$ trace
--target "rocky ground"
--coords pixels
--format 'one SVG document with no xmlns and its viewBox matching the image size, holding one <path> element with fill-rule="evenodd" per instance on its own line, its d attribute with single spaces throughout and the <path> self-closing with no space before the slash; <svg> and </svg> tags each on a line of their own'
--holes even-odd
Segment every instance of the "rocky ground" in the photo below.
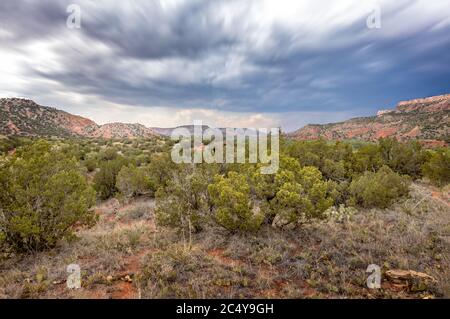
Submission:
<svg viewBox="0 0 450 319">
<path fill-rule="evenodd" d="M 62 244 L 54 250 L 26 256 L 2 256 L 0 262 L 0 298 L 115 298 L 119 299 L 138 298 L 292 298 L 450 298 L 450 203 L 448 190 L 439 190 L 423 184 L 413 184 L 410 197 L 395 205 L 392 209 L 360 211 L 348 219 L 312 223 L 290 231 L 282 231 L 267 227 L 253 235 L 230 234 L 219 228 L 210 228 L 193 235 L 191 243 L 173 230 L 157 227 L 153 220 L 154 201 L 143 197 L 128 203 L 120 203 L 114 199 L 99 204 L 95 209 L 101 218 L 94 228 L 77 230 L 77 239 Z M 73 262 L 81 266 L 82 289 L 68 289 L 66 283 L 67 276 L 66 267 Z M 382 271 L 381 289 L 368 289 L 366 285 L 368 274 L 366 270 L 369 264 L 378 264 Z"/>
</svg>

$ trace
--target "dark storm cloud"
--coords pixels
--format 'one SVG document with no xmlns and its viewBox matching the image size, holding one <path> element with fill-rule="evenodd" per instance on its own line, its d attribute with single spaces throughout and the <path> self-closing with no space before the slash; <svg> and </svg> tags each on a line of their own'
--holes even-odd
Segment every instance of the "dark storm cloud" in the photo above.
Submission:
<svg viewBox="0 0 450 319">
<path fill-rule="evenodd" d="M 218 4 L 225 1 L 204 1 L 192 0 L 168 12 L 163 7 L 158 1 L 141 1 L 136 5 L 131 5 L 133 12 L 132 18 L 128 15 L 122 15 L 115 10 L 110 10 L 88 13 L 83 30 L 89 37 L 107 44 L 116 49 L 119 55 L 144 59 L 155 59 L 173 56 L 181 56 L 195 58 L 204 53 L 224 47 L 233 45 L 238 39 L 236 35 L 225 32 L 223 18 L 215 15 L 215 9 Z"/>
<path fill-rule="evenodd" d="M 67 5 L 62 1 L 43 0 L 37 1 L 23 1 L 5 0 L 0 2 L 0 28 L 11 33 L 13 37 L 8 37 L 0 42 L 3 45 L 22 43 L 26 41 L 46 38 L 60 31 L 65 25 L 67 17 L 66 11 Z"/>
<path fill-rule="evenodd" d="M 279 21 L 263 24 L 265 16 L 258 16 L 258 2 L 244 1 L 186 1 L 174 7 L 157 1 L 105 2 L 79 1 L 82 11 L 82 29 L 70 31 L 65 26 L 67 5 L 72 1 L 6 1 L 0 3 L 1 26 L 13 36 L 0 38 L 0 44 L 25 51 L 23 44 L 37 40 L 61 42 L 51 49 L 59 68 L 38 68 L 31 57 L 26 64 L 26 69 L 30 78 L 53 80 L 72 92 L 96 95 L 107 101 L 128 105 L 159 105 L 177 108 L 208 108 L 242 112 L 269 112 L 354 110 L 354 113 L 369 113 L 378 108 L 391 106 L 398 100 L 444 93 L 450 88 L 450 26 L 440 17 L 429 17 L 418 26 L 412 25 L 410 29 L 402 27 L 405 23 L 416 23 L 403 18 L 415 1 L 400 1 L 383 12 L 383 29 L 370 31 L 365 25 L 366 15 L 346 23 L 338 24 L 324 36 L 316 36 L 301 29 Z"/>
</svg>

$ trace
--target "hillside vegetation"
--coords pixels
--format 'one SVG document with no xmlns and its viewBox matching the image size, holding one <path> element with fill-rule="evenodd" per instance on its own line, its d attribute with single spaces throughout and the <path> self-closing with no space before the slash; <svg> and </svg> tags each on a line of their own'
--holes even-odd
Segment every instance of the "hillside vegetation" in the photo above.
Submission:
<svg viewBox="0 0 450 319">
<path fill-rule="evenodd" d="M 141 124 L 115 123 L 110 123 L 103 125 L 99 125 L 89 119 L 62 111 L 55 108 L 39 105 L 32 100 L 19 98 L 0 98 L 0 134 L 8 136 L 47 137 L 56 137 L 65 138 L 69 137 L 112 138 L 148 138 L 159 134 Z"/>
<path fill-rule="evenodd" d="M 333 123 L 322 125 L 308 125 L 290 134 L 291 137 L 301 140 L 312 140 L 320 138 L 324 138 L 330 140 L 341 140 L 356 139 L 368 141 L 376 141 L 381 138 L 389 137 L 404 141 L 418 139 L 427 145 L 436 146 L 440 146 L 447 145 L 450 141 L 450 95 L 436 96 L 422 99 L 400 102 L 395 109 L 379 111 L 377 116 L 356 118 L 340 123 Z"/>
</svg>

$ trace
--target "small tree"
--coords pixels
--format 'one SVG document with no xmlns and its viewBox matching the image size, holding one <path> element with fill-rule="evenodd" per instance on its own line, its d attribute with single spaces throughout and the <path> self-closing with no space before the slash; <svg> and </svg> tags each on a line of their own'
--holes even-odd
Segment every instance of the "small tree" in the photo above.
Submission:
<svg viewBox="0 0 450 319">
<path fill-rule="evenodd" d="M 186 243 L 186 233 L 189 233 L 189 247 L 191 240 L 191 234 L 201 229 L 209 216 L 210 210 L 210 202 L 208 192 L 208 186 L 212 181 L 215 171 L 214 166 L 200 165 L 195 165 L 199 167 L 194 167 L 190 165 L 181 165 L 181 168 L 173 172 L 173 176 L 167 183 L 166 187 L 160 187 L 156 193 L 156 208 L 155 212 L 158 225 L 178 228 L 181 232 Z"/>
<path fill-rule="evenodd" d="M 97 192 L 100 199 L 107 199 L 113 196 L 117 192 L 116 183 L 116 179 L 118 174 L 123 166 L 125 165 L 125 161 L 123 157 L 117 157 L 116 159 L 104 162 L 100 166 L 100 170 L 96 174 L 94 178 L 94 187 Z"/>
<path fill-rule="evenodd" d="M 280 168 L 276 174 L 262 174 L 260 168 L 262 164 L 256 165 L 253 169 L 249 169 L 250 174 L 251 186 L 252 191 L 259 199 L 272 200 L 276 195 L 282 185 L 287 182 L 296 182 L 298 179 L 298 175 L 301 169 L 299 162 L 294 158 L 282 155 L 280 158 Z"/>
<path fill-rule="evenodd" d="M 95 157 L 90 157 L 86 159 L 85 159 L 83 163 L 86 168 L 88 172 L 94 172 L 97 167 L 97 161 Z"/>
<path fill-rule="evenodd" d="M 110 161 L 115 159 L 118 157 L 118 153 L 116 149 L 112 147 L 109 147 L 99 152 L 99 159 L 103 161 Z"/>
<path fill-rule="evenodd" d="M 379 143 L 381 155 L 385 164 L 389 166 L 394 171 L 400 174 L 406 174 L 414 178 L 419 178 L 421 175 L 421 168 L 427 159 L 426 154 L 423 150 L 421 144 L 417 141 L 409 141 L 405 143 L 401 143 L 394 139 L 390 138 L 381 139 Z"/>
<path fill-rule="evenodd" d="M 402 176 L 392 171 L 388 166 L 383 166 L 377 173 L 370 172 L 366 172 L 361 176 L 352 181 L 349 191 L 352 197 L 350 202 L 365 207 L 373 207 L 386 208 L 390 206 L 395 199 L 405 195 L 409 192 L 410 179 L 406 176 Z"/>
<path fill-rule="evenodd" d="M 326 178 L 331 179 L 337 181 L 344 181 L 346 178 L 347 172 L 344 161 L 334 161 L 329 159 L 325 159 L 322 171 Z"/>
<path fill-rule="evenodd" d="M 383 159 L 380 151 L 380 147 L 375 144 L 369 144 L 361 147 L 358 151 L 354 153 L 353 158 L 353 170 L 359 173 L 364 173 L 362 172 L 369 171 L 376 172 L 383 164 Z"/>
<path fill-rule="evenodd" d="M 80 169 L 74 159 L 68 158 L 66 154 L 51 147 L 48 142 L 40 141 L 19 151 L 4 165 L 0 169 L 0 231 L 0 235 L 9 246 L 17 251 L 33 251 L 54 247 L 58 241 L 71 235 L 73 226 L 78 225 L 89 224 L 95 220 L 95 216 L 89 209 L 95 202 L 95 192 L 87 183 L 86 179 L 80 174 Z"/>
<path fill-rule="evenodd" d="M 314 208 L 312 214 L 311 212 L 311 217 L 321 218 L 324 211 L 333 205 L 334 202 L 332 194 L 330 192 L 332 188 L 329 182 L 324 181 L 322 174 L 318 168 L 310 166 L 308 166 L 301 169 L 299 173 L 299 182 L 305 190 L 306 193 Z"/>
<path fill-rule="evenodd" d="M 302 186 L 298 183 L 285 183 L 277 193 L 276 197 L 272 200 L 271 204 L 276 212 L 276 222 L 279 226 L 294 225 L 301 221 L 308 219 L 314 210 L 313 205 L 307 196 Z"/>
<path fill-rule="evenodd" d="M 133 166 L 124 166 L 120 171 L 117 176 L 116 181 L 116 188 L 126 197 L 130 198 L 135 196 L 144 194 L 152 192 L 154 188 L 149 177 L 144 169 Z"/>
<path fill-rule="evenodd" d="M 173 170 L 175 169 L 175 165 L 171 159 L 170 154 L 166 153 L 156 153 L 151 156 L 150 162 L 146 167 L 148 173 L 153 185 L 154 185 L 155 189 L 166 186 L 172 175 Z"/>
<path fill-rule="evenodd" d="M 283 184 L 277 193 L 275 198 L 271 201 L 271 205 L 276 214 L 275 219 L 275 224 L 281 224 L 284 226 L 291 224 L 296 224 L 299 222 L 304 222 L 312 218 L 322 218 L 322 213 L 327 209 L 332 206 L 334 202 L 332 194 L 330 193 L 333 189 L 329 183 L 323 180 L 321 172 L 315 167 L 307 166 L 298 171 L 296 181 L 288 181 Z"/>
<path fill-rule="evenodd" d="M 429 160 L 423 165 L 422 170 L 424 176 L 428 178 L 432 183 L 438 186 L 444 186 L 450 183 L 450 150 L 442 148 L 437 150 L 432 153 Z"/>
<path fill-rule="evenodd" d="M 264 214 L 260 212 L 253 210 L 250 199 L 250 188 L 247 182 L 246 176 L 235 172 L 229 172 L 228 177 L 220 176 L 216 176 L 215 182 L 208 187 L 208 191 L 211 197 L 211 200 L 215 207 L 216 211 L 216 220 L 218 224 L 231 231 L 254 231 L 258 230 L 264 220 Z"/>
</svg>

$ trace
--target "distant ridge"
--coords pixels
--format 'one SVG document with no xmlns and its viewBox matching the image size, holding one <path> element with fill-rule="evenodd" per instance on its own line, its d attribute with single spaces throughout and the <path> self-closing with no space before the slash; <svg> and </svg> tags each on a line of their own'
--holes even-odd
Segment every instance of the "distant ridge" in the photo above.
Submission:
<svg viewBox="0 0 450 319">
<path fill-rule="evenodd" d="M 320 125 L 316 124 L 310 124 L 288 135 L 288 137 L 303 140 L 309 140 L 322 138 L 330 140 L 341 140 L 356 139 L 372 141 L 385 137 L 393 137 L 400 140 L 417 139 L 433 145 L 448 145 L 450 141 L 450 94 L 399 102 L 395 109 L 388 109 L 379 111 L 376 116 L 355 118 L 343 122 Z M 29 99 L 21 98 L 0 98 L 0 134 L 8 136 L 12 135 L 23 136 L 38 136 L 116 138 L 131 138 L 161 136 L 170 136 L 175 128 L 186 128 L 189 132 L 194 133 L 194 125 L 187 125 L 170 128 L 149 127 L 136 123 L 111 123 L 100 125 L 89 119 L 62 111 L 52 107 L 42 106 Z M 202 125 L 202 132 L 210 127 Z M 226 128 L 218 128 L 224 133 Z"/>
<path fill-rule="evenodd" d="M 179 126 L 170 128 L 166 128 L 152 127 L 151 129 L 158 133 L 159 134 L 165 136 L 171 136 L 172 132 L 176 129 L 181 128 L 187 129 L 192 135 L 194 134 L 194 130 L 195 126 L 193 125 L 181 125 L 183 126 Z M 201 133 L 210 127 L 202 124 Z"/>
<path fill-rule="evenodd" d="M 287 135 L 293 138 L 301 140 L 309 140 L 322 138 L 330 140 L 336 140 L 357 139 L 369 141 L 374 141 L 386 137 L 393 137 L 399 140 L 419 139 L 426 143 L 437 145 L 445 145 L 450 143 L 450 94 L 430 97 L 401 102 L 393 109 L 379 111 L 376 116 L 355 118 L 343 122 L 320 125 L 311 124 Z"/>
<path fill-rule="evenodd" d="M 43 136 L 71 137 L 112 138 L 135 138 L 142 137 L 146 138 L 154 136 L 164 136 L 169 137 L 175 129 L 182 128 L 186 129 L 192 134 L 194 134 L 195 125 L 186 125 L 169 128 L 149 127 L 136 123 L 108 123 L 103 125 L 99 125 L 92 120 L 50 107 L 39 105 L 32 100 L 24 98 L 0 98 L 0 134 L 8 136 Z M 206 125 L 202 125 L 201 130 L 202 133 L 210 127 Z M 225 128 L 217 128 L 225 134 Z"/>
<path fill-rule="evenodd" d="M 50 107 L 38 105 L 32 100 L 20 98 L 0 98 L 0 134 L 5 135 L 31 136 L 84 137 L 111 138 L 126 138 L 149 137 L 160 135 L 151 129 L 139 124 L 112 123 L 103 125 L 98 125 L 92 120 Z"/>
<path fill-rule="evenodd" d="M 235 134 L 239 134 L 238 135 L 242 133 L 247 135 L 248 136 L 253 136 L 257 134 L 257 133 L 256 129 L 242 129 L 246 132 L 240 131 L 239 132 L 239 128 L 232 128 L 220 127 L 222 128 L 211 127 L 207 125 L 202 125 L 202 127 L 195 125 L 181 125 L 183 126 L 179 126 L 171 128 L 167 128 L 151 127 L 151 129 L 163 136 L 171 136 L 173 131 L 177 129 L 186 129 L 191 135 L 195 135 L 195 128 L 199 132 L 205 133 L 206 129 L 211 129 L 218 130 L 225 136 L 227 129 L 234 130 L 236 130 Z"/>
</svg>

